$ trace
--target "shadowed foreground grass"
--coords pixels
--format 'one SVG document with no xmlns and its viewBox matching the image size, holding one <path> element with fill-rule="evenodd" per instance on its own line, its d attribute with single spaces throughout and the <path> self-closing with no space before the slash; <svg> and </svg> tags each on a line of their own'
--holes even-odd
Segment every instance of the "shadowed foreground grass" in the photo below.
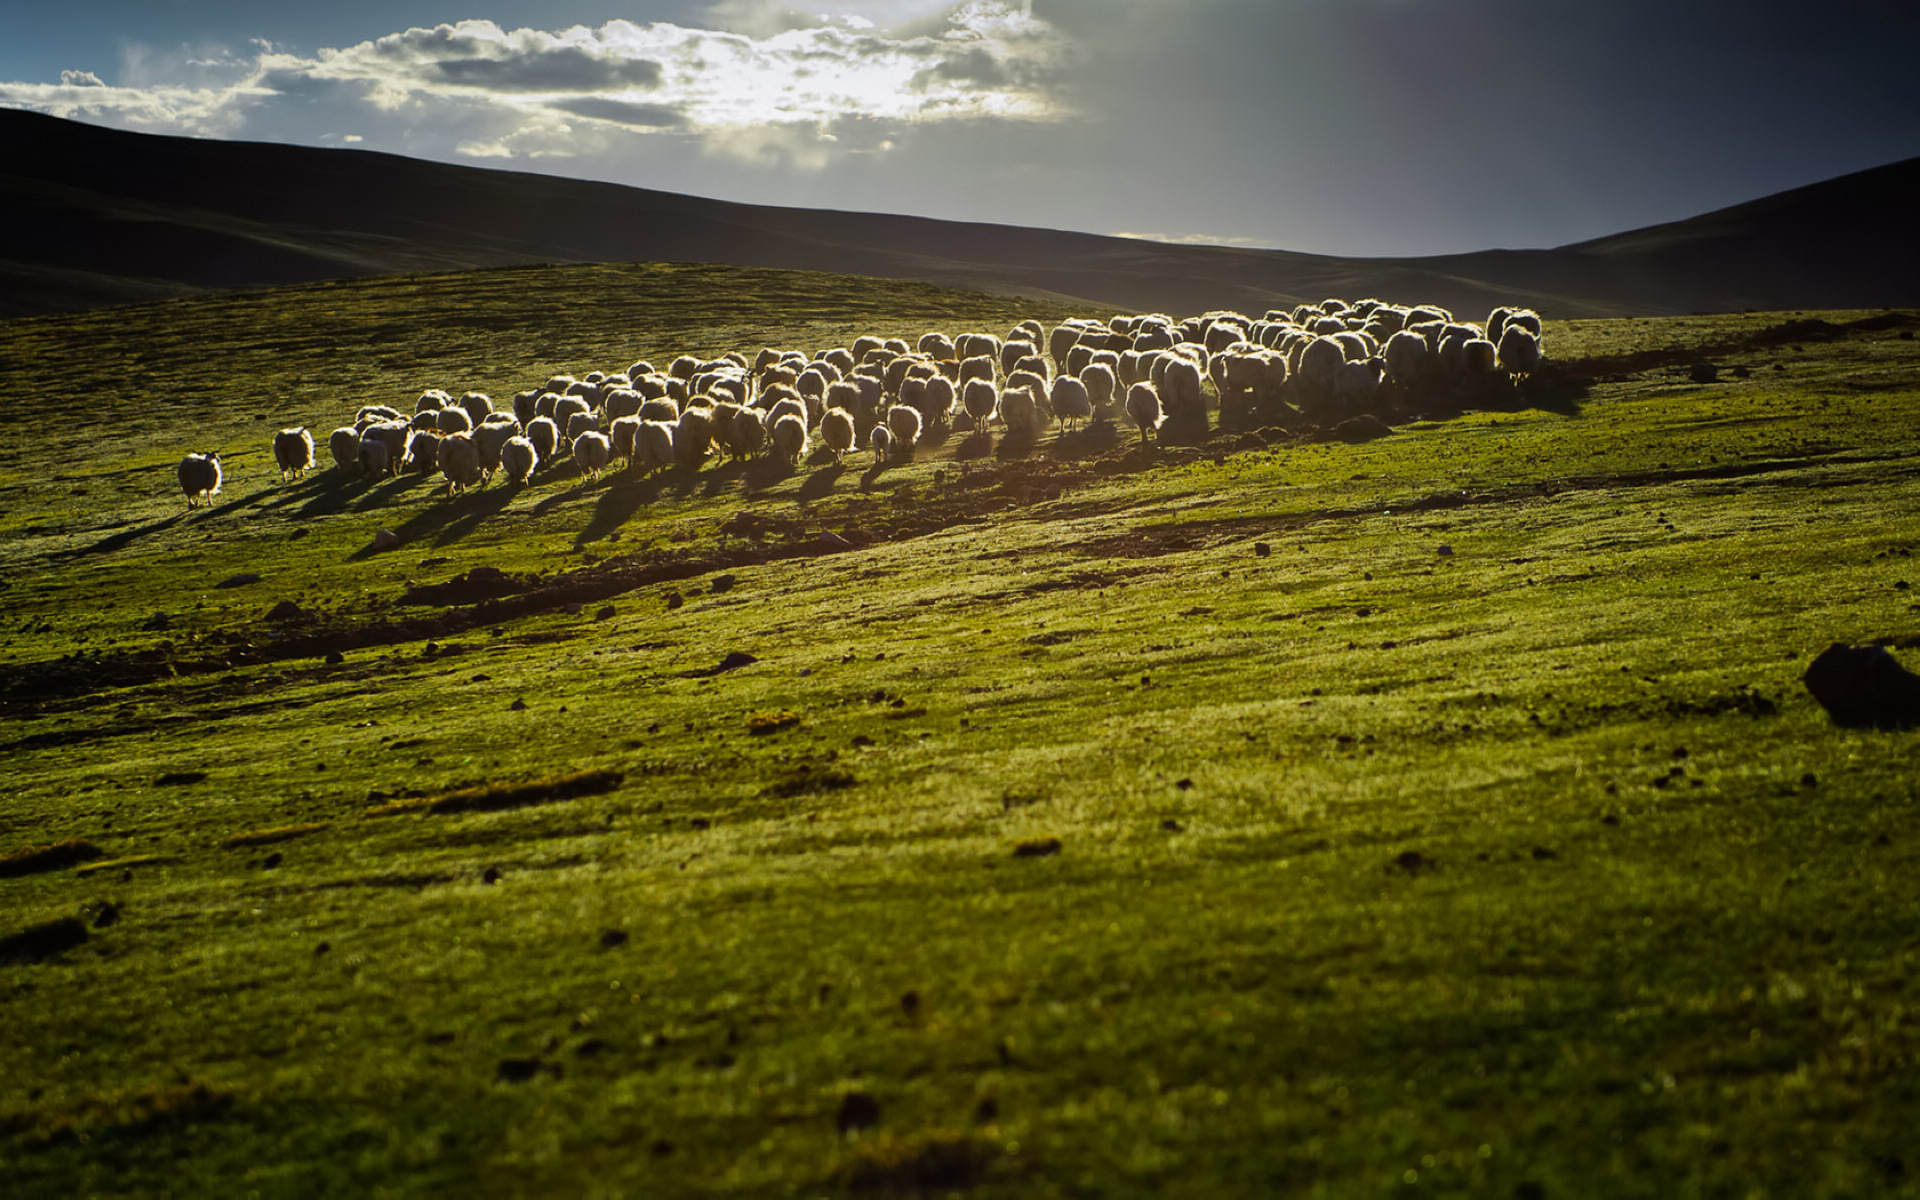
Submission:
<svg viewBox="0 0 1920 1200">
<path fill-rule="evenodd" d="M 0 937 L 56 921 L 85 940 L 0 965 L 0 1190 L 9 1195 L 322 1193 L 1183 1195 L 1866 1196 L 1920 1191 L 1914 732 L 1837 729 L 1796 682 L 1828 642 L 1882 639 L 1915 658 L 1920 359 L 1900 322 L 1771 344 L 1787 314 L 1549 327 L 1556 358 L 1682 348 L 1596 375 L 1576 406 L 1421 421 L 1361 447 L 1227 436 L 1195 449 L 1051 441 L 1024 457 L 928 455 L 900 470 L 733 471 L 429 497 L 426 484 L 278 483 L 263 454 L 270 430 L 435 385 L 506 392 L 544 375 L 693 349 L 826 344 L 861 332 L 1006 327 L 1030 308 L 912 285 L 708 268 L 572 268 L 450 280 L 377 281 L 0 326 L 0 382 L 17 398 L 55 381 L 95 402 L 100 428 L 4 462 L 4 863 L 83 844 L 93 856 L 0 877 Z M 170 470 L 186 447 L 239 453 L 211 511 L 182 514 Z M 1698 347 L 1748 377 L 1688 383 Z M 22 447 L 37 413 L 17 403 L 0 416 Z M 377 528 L 403 533 L 400 550 L 364 554 Z"/>
</svg>

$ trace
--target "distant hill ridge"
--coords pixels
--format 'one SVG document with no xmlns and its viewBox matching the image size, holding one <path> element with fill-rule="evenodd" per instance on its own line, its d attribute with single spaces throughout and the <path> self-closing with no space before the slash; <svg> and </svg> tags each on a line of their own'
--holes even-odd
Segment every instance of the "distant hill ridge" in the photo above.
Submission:
<svg viewBox="0 0 1920 1200">
<path fill-rule="evenodd" d="M 1224 307 L 1258 311 L 1331 295 L 1433 301 L 1475 315 L 1497 303 L 1525 302 L 1554 317 L 1920 305 L 1920 159 L 1906 160 L 1682 221 L 1549 250 L 1497 251 L 1423 258 L 1359 258 L 1168 244 L 1069 232 L 890 215 L 746 205 L 612 184 L 437 163 L 374 152 L 133 134 L 18 110 L 0 112 L 0 318 L 209 292 L 371 275 L 485 268 L 540 262 L 661 261 L 795 268 L 934 282 L 989 292 L 1052 298 L 1116 309 L 1195 312 Z"/>
</svg>

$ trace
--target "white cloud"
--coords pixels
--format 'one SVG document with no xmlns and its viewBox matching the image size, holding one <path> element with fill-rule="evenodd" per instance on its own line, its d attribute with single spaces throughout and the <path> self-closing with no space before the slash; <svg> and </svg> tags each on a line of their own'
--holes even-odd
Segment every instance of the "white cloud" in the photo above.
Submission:
<svg viewBox="0 0 1920 1200">
<path fill-rule="evenodd" d="M 996 0 L 969 0 L 950 10 L 939 31 L 888 32 L 863 12 L 826 14 L 807 26 L 788 22 L 761 35 L 614 19 L 596 29 L 510 30 L 480 19 L 413 29 L 303 57 L 257 41 L 246 55 L 202 48 L 166 55 L 135 47 L 125 55 L 117 87 L 87 72 L 65 71 L 59 84 L 0 83 L 0 104 L 151 131 L 220 136 L 269 136 L 323 108 L 333 129 L 381 119 L 417 148 L 437 138 L 454 154 L 490 158 L 575 157 L 606 152 L 621 138 L 664 135 L 692 141 L 712 153 L 814 168 L 873 147 L 915 126 L 981 120 L 1050 122 L 1068 115 L 1048 86 L 1070 54 L 1064 39 L 1021 6 Z M 884 127 L 848 142 L 840 129 L 850 121 Z M 924 15 L 925 4 L 895 4 L 888 16 Z M 764 25 L 772 6 L 734 6 Z"/>
<path fill-rule="evenodd" d="M 1261 239 L 1199 233 L 1169 234 L 1116 231 L 1107 236 L 1179 245 L 1197 245 L 1236 248 L 1265 248 L 1269 244 Z"/>
</svg>

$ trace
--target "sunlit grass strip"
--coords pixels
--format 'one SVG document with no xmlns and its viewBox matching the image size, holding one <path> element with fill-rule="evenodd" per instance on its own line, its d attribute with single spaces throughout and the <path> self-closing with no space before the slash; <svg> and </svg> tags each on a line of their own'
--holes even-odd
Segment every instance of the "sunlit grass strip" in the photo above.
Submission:
<svg viewBox="0 0 1920 1200">
<path fill-rule="evenodd" d="M 385 816 L 416 812 L 439 814 L 498 811 L 531 806 L 608 792 L 617 788 L 624 780 L 624 772 L 606 769 L 595 769 L 554 776 L 518 783 L 481 785 L 452 791 L 436 796 L 398 800 L 367 810 L 368 816 Z"/>
<path fill-rule="evenodd" d="M 221 848 L 239 848 L 270 844 L 295 839 L 330 828 L 332 822 L 313 822 L 245 832 L 229 836 L 218 843 Z"/>
</svg>

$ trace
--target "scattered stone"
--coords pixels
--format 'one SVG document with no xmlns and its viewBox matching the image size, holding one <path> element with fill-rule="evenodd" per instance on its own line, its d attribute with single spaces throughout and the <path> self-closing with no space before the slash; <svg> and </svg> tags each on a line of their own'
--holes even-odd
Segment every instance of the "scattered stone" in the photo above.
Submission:
<svg viewBox="0 0 1920 1200">
<path fill-rule="evenodd" d="M 276 869 L 283 862 L 283 855 L 279 852 L 274 852 L 265 859 L 262 864 L 262 868 L 266 870 Z"/>
<path fill-rule="evenodd" d="M 494 885 L 498 883 L 501 878 L 501 873 L 497 868 L 489 867 L 484 872 L 482 876 L 483 883 L 487 885 Z"/>
<path fill-rule="evenodd" d="M 326 665 L 335 666 L 340 665 L 344 663 L 344 655 L 340 652 L 336 650 L 330 651 L 325 655 L 324 661 Z"/>
<path fill-rule="evenodd" d="M 168 630 L 172 623 L 170 615 L 161 611 L 156 611 L 139 627 L 144 631 L 154 632 Z"/>
<path fill-rule="evenodd" d="M 118 905 L 111 901 L 101 901 L 89 907 L 92 927 L 96 929 L 108 928 L 116 924 L 120 918 L 121 911 Z"/>
<path fill-rule="evenodd" d="M 1263 541 L 1255 543 L 1253 548 L 1257 557 L 1264 558 L 1270 557 L 1273 549 L 1269 543 Z"/>
<path fill-rule="evenodd" d="M 602 621 L 610 619 L 617 615 L 617 611 L 615 607 L 611 605 L 606 605 L 597 610 L 595 614 L 595 619 Z"/>
<path fill-rule="evenodd" d="M 851 740 L 850 745 L 855 748 L 870 747 L 875 744 L 872 738 L 865 735 L 857 735 Z"/>
<path fill-rule="evenodd" d="M 592 1038 L 583 1042 L 576 1048 L 575 1053 L 580 1058 L 594 1058 L 613 1049 L 612 1044 L 604 1039 Z"/>
<path fill-rule="evenodd" d="M 194 784 L 202 782 L 209 777 L 205 771 L 182 771 L 165 773 L 155 780 L 155 786 L 181 786 Z"/>
<path fill-rule="evenodd" d="M 306 615 L 299 605 L 291 600 L 282 600 L 271 608 L 266 615 L 266 619 L 270 621 L 282 622 L 300 619 Z"/>
<path fill-rule="evenodd" d="M 1688 376 L 1691 382 L 1698 384 L 1711 384 L 1718 381 L 1718 366 L 1710 361 L 1703 360 L 1698 362 L 1691 364 L 1688 370 Z"/>
<path fill-rule="evenodd" d="M 880 1106 L 874 1097 L 864 1092 L 850 1092 L 844 1096 L 835 1118 L 836 1128 L 841 1134 L 871 1128 L 879 1123 L 881 1116 Z"/>
<path fill-rule="evenodd" d="M 1189 791 L 1195 786 L 1191 778 L 1182 778 L 1175 783 L 1175 787 L 1179 790 L 1184 791 Z"/>
<path fill-rule="evenodd" d="M 316 945 L 313 952 L 316 957 L 328 954 L 332 950 L 330 942 L 322 941 Z"/>
<path fill-rule="evenodd" d="M 1184 826 L 1176 819 L 1169 818 L 1163 820 L 1160 825 L 1162 831 L 1170 833 L 1179 833 L 1184 832 Z"/>
<path fill-rule="evenodd" d="M 685 597 L 677 591 L 671 591 L 666 594 L 665 601 L 667 609 L 671 611 L 681 608 L 685 603 Z"/>
<path fill-rule="evenodd" d="M 916 1015 L 921 1005 L 921 999 L 917 991 L 910 990 L 902 995 L 900 1003 L 903 1013 L 910 1018 Z"/>
<path fill-rule="evenodd" d="M 999 1113 L 999 1106 L 996 1098 L 989 1096 L 980 1099 L 974 1108 L 974 1117 L 977 1123 L 990 1124 L 997 1120 Z"/>
<path fill-rule="evenodd" d="M 528 707 L 523 699 L 515 699 L 509 706 L 509 711 L 525 711 Z"/>
<path fill-rule="evenodd" d="M 1815 787 L 1819 784 L 1816 776 L 1813 772 L 1808 772 L 1803 774 L 1800 781 L 1800 786 L 1810 788 Z"/>
<path fill-rule="evenodd" d="M 629 936 L 625 930 L 611 929 L 603 933 L 600 939 L 600 943 L 603 948 L 611 949 L 628 944 Z"/>
<path fill-rule="evenodd" d="M 1437 867 L 1437 861 L 1416 850 L 1408 850 L 1397 856 L 1393 861 L 1393 866 L 1410 874 L 1414 874 Z"/>
<path fill-rule="evenodd" d="M 1555 860 L 1558 856 L 1552 849 L 1540 846 L 1534 846 L 1531 851 L 1531 857 L 1537 861 Z"/>
<path fill-rule="evenodd" d="M 1443 557 L 1450 557 L 1454 555 L 1454 548 L 1449 544 L 1441 544 L 1436 549 L 1436 555 Z"/>
<path fill-rule="evenodd" d="M 400 544 L 400 537 L 391 530 L 383 529 L 377 531 L 371 543 L 371 549 L 376 552 L 392 550 Z"/>
<path fill-rule="evenodd" d="M 246 586 L 260 582 L 263 576 L 252 573 L 240 573 L 225 579 L 214 585 L 215 589 L 230 589 Z"/>
<path fill-rule="evenodd" d="M 1340 440 L 1349 443 L 1360 443 L 1391 435 L 1394 430 L 1374 414 L 1364 413 L 1339 422 L 1333 429 L 1334 436 Z"/>
<path fill-rule="evenodd" d="M 1062 850 L 1063 845 L 1060 839 L 1054 836 L 1042 839 L 1034 839 L 1017 844 L 1012 855 L 1018 858 L 1041 857 L 1056 855 Z"/>
<path fill-rule="evenodd" d="M 1801 680 L 1837 725 L 1850 726 L 1903 726 L 1920 723 L 1920 679 L 1903 667 L 1883 646 L 1871 645 L 1856 647 L 1835 643 L 1813 660 Z"/>
<path fill-rule="evenodd" d="M 537 1076 L 545 1066 L 538 1058 L 514 1058 L 500 1060 L 497 1069 L 497 1077 L 500 1081 L 515 1083 L 526 1082 Z"/>
<path fill-rule="evenodd" d="M 709 587 L 711 593 L 717 595 L 726 593 L 734 587 L 737 581 L 736 577 L 731 574 L 721 574 L 712 580 Z"/>
</svg>

